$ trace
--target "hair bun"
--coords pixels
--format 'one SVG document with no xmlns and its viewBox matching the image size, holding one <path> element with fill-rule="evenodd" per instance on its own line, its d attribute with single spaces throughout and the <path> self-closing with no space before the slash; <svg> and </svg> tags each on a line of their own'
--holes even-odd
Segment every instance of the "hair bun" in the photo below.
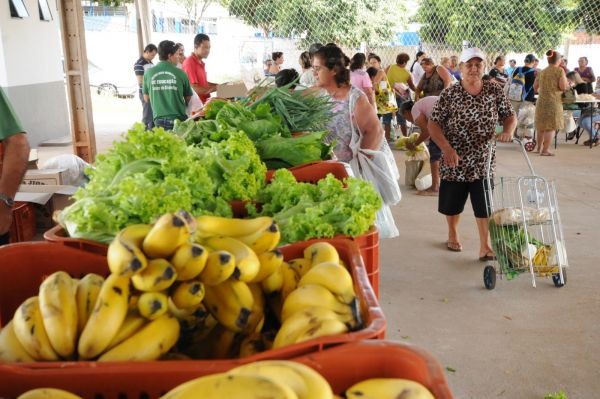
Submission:
<svg viewBox="0 0 600 399">
<path fill-rule="evenodd" d="M 546 56 L 548 57 L 550 57 L 554 56 L 554 52 L 555 54 L 554 50 L 549 50 L 546 52 Z"/>
</svg>

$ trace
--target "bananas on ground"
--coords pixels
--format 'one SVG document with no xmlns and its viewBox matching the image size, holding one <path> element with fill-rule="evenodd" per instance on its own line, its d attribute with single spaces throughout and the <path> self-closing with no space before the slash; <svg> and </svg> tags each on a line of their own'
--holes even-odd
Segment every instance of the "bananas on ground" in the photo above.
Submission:
<svg viewBox="0 0 600 399">
<path fill-rule="evenodd" d="M 178 320 L 173 316 L 169 314 L 165 314 L 148 323 L 137 332 L 99 357 L 99 361 L 132 361 L 155 360 L 159 358 L 170 350 L 176 343 L 179 337 L 180 328 Z"/>
<path fill-rule="evenodd" d="M 13 321 L 11 321 L 0 330 L 0 362 L 33 362 L 36 360 L 31 356 L 30 356 L 19 341 L 15 333 L 13 326 Z"/>
<path fill-rule="evenodd" d="M 213 251 L 208 256 L 206 266 L 201 273 L 199 277 L 200 281 L 209 286 L 217 285 L 223 282 L 233 275 L 233 274 L 236 269 L 236 262 L 234 256 L 230 253 L 226 251 Z"/>
<path fill-rule="evenodd" d="M 233 237 L 248 236 L 268 228 L 273 222 L 272 217 L 260 217 L 252 219 L 248 219 L 226 218 L 222 217 L 205 215 L 196 218 L 196 237 L 203 238 L 217 236 L 224 236 Z"/>
<path fill-rule="evenodd" d="M 352 277 L 346 268 L 337 263 L 330 262 L 326 262 L 315 265 L 302 277 L 298 283 L 299 287 L 309 284 L 315 284 L 323 286 L 333 293 L 342 303 L 350 304 L 356 300 L 356 295 L 354 290 Z"/>
<path fill-rule="evenodd" d="M 17 399 L 82 399 L 81 397 L 66 391 L 60 389 L 52 388 L 38 388 L 26 392 L 20 395 Z"/>
<path fill-rule="evenodd" d="M 142 246 L 144 253 L 151 258 L 170 258 L 180 246 L 189 241 L 194 231 L 195 223 L 190 214 L 184 211 L 179 211 L 175 213 L 167 213 L 159 218 L 145 237 Z"/>
<path fill-rule="evenodd" d="M 260 263 L 256 254 L 252 249 L 242 242 L 234 238 L 228 237 L 213 237 L 206 240 L 207 244 L 213 249 L 226 251 L 232 254 L 235 259 L 236 267 L 232 276 L 234 279 L 245 282 L 251 282 L 257 275 L 260 269 Z"/>
<path fill-rule="evenodd" d="M 159 292 L 145 292 L 140 295 L 137 303 L 137 307 L 139 312 L 141 316 L 145 317 L 146 319 L 153 320 L 165 314 L 168 310 L 168 297 L 165 293 Z"/>
<path fill-rule="evenodd" d="M 89 273 L 77 282 L 76 289 L 76 294 L 77 310 L 78 314 L 77 318 L 78 326 L 78 333 L 80 334 L 83 330 L 92 312 L 102 286 L 104 282 L 104 278 L 101 276 L 93 273 Z"/>
<path fill-rule="evenodd" d="M 201 281 L 191 280 L 189 281 L 181 282 L 172 290 L 171 295 L 172 302 L 177 308 L 182 309 L 194 308 L 199 306 L 204 298 L 205 294 L 205 288 Z"/>
<path fill-rule="evenodd" d="M 107 347 L 117 334 L 127 314 L 129 301 L 130 281 L 129 277 L 123 277 L 112 273 L 105 281 L 100 291 L 93 311 L 79 339 L 78 350 L 80 357 L 84 359 L 91 359 L 101 354 Z"/>
<path fill-rule="evenodd" d="M 126 227 L 118 233 L 109 246 L 107 254 L 107 262 L 112 273 L 124 276 L 131 276 L 135 273 L 144 269 L 147 264 L 147 259 L 141 248 L 143 241 L 152 228 L 152 225 L 142 224 L 134 224 Z"/>
<path fill-rule="evenodd" d="M 151 259 L 146 268 L 132 276 L 131 280 L 135 288 L 141 291 L 147 292 L 154 291 L 152 292 L 167 290 L 177 278 L 177 274 L 174 267 L 169 262 L 164 259 Z"/>
<path fill-rule="evenodd" d="M 267 226 L 263 227 L 249 235 L 235 237 L 250 247 L 256 254 L 260 254 L 264 252 L 271 251 L 275 249 L 279 243 L 281 235 L 279 228 L 276 223 L 272 222 Z"/>
<path fill-rule="evenodd" d="M 177 280 L 180 281 L 190 280 L 198 276 L 202 271 L 205 268 L 208 256 L 208 251 L 199 244 L 185 243 L 176 249 L 175 253 L 170 261 L 177 273 Z"/>
<path fill-rule="evenodd" d="M 33 358 L 37 360 L 45 360 L 50 361 L 59 360 L 58 354 L 54 351 L 44 327 L 42 314 L 40 309 L 39 298 L 36 296 L 30 298 L 23 302 L 19 308 L 17 309 L 13 318 L 13 326 L 14 332 L 18 340 L 27 353 Z"/>
<path fill-rule="evenodd" d="M 58 355 L 64 358 L 70 358 L 75 352 L 78 335 L 78 311 L 76 301 L 76 288 L 70 276 L 64 272 L 60 271 L 52 274 L 45 279 L 40 286 L 39 291 L 39 304 L 45 330 L 53 348 Z"/>
<path fill-rule="evenodd" d="M 222 325 L 235 332 L 240 332 L 247 328 L 254 303 L 254 298 L 251 290 L 245 282 L 234 280 L 228 280 L 216 286 L 206 286 L 206 290 L 204 302 L 207 309 Z"/>
<path fill-rule="evenodd" d="M 307 247 L 304 251 L 304 258 L 311 261 L 312 265 L 327 262 L 340 263 L 339 255 L 336 249 L 332 244 L 325 242 L 317 242 Z"/>
<path fill-rule="evenodd" d="M 435 399 L 429 390 L 419 383 L 411 380 L 395 378 L 374 378 L 357 383 L 346 390 L 346 398 L 351 399 L 394 399 L 398 398 L 415 399 Z"/>
</svg>

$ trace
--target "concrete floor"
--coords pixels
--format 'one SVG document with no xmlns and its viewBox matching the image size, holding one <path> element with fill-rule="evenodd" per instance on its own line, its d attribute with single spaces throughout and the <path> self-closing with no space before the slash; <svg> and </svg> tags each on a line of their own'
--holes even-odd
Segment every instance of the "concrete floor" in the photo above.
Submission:
<svg viewBox="0 0 600 399">
<path fill-rule="evenodd" d="M 400 233 L 399 238 L 381 241 L 381 300 L 388 322 L 387 339 L 409 342 L 426 349 L 438 359 L 443 367 L 455 370 L 446 372 L 451 388 L 457 399 L 542 399 L 546 393 L 564 390 L 570 399 L 600 399 L 600 296 L 597 284 L 600 274 L 595 247 L 598 243 L 596 223 L 600 223 L 600 163 L 600 147 L 593 149 L 560 141 L 556 157 L 530 156 L 538 175 L 556 180 L 560 207 L 570 265 L 567 286 L 556 289 L 551 280 L 538 280 L 537 288 L 532 288 L 529 274 L 512 281 L 498 280 L 495 291 L 488 291 L 483 287 L 482 274 L 484 265 L 478 261 L 478 235 L 469 203 L 460 226 L 463 253 L 447 252 L 444 243 L 447 238 L 445 219 L 437 212 L 437 198 L 416 196 L 414 190 L 403 186 L 403 199 L 393 210 Z M 108 99 L 94 96 L 93 100 L 98 151 L 104 151 L 142 114 L 139 100 Z M 502 145 L 498 152 L 498 176 L 514 176 L 527 174 L 527 167 L 517 145 Z M 72 147 L 46 147 L 40 150 L 40 162 L 56 154 L 70 153 Z M 401 174 L 404 173 L 404 153 L 395 152 Z"/>
</svg>

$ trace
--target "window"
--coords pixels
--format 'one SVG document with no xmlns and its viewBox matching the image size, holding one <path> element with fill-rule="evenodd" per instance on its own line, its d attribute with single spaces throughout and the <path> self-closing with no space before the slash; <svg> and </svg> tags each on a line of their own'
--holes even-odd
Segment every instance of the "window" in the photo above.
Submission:
<svg viewBox="0 0 600 399">
<path fill-rule="evenodd" d="M 26 8 L 23 0 L 9 0 L 11 17 L 16 18 L 24 18 L 29 16 L 29 14 Z"/>
<path fill-rule="evenodd" d="M 48 3 L 48 0 L 38 0 L 38 4 L 40 20 L 45 21 L 51 21 L 52 17 Z"/>
</svg>

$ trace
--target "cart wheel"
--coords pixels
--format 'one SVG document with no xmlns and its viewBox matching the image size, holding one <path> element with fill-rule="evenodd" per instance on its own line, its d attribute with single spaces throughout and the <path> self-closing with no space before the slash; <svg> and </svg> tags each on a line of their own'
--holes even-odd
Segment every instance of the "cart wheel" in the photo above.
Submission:
<svg viewBox="0 0 600 399">
<path fill-rule="evenodd" d="M 484 269 L 483 278 L 484 284 L 486 288 L 486 289 L 491 290 L 495 288 L 496 280 L 496 271 L 494 267 L 490 265 L 487 265 Z"/>
<path fill-rule="evenodd" d="M 530 141 L 524 144 L 526 151 L 531 152 L 535 149 L 536 143 L 535 139 Z"/>
<path fill-rule="evenodd" d="M 559 288 L 564 286 L 567 282 L 567 274 L 566 269 L 563 269 L 563 275 L 564 283 L 561 283 L 560 279 L 560 275 L 559 273 L 555 273 L 552 275 L 552 279 L 554 283 L 555 286 Z"/>
</svg>

